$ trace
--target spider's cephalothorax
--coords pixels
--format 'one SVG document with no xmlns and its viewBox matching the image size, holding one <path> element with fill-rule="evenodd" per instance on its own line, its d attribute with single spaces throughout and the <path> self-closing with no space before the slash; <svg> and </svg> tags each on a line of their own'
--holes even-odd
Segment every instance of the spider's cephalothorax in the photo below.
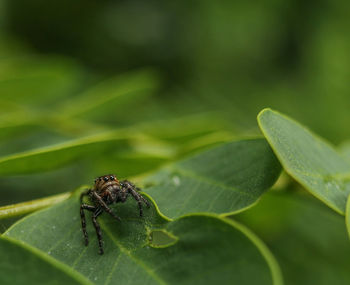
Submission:
<svg viewBox="0 0 350 285">
<path fill-rule="evenodd" d="M 84 210 L 92 211 L 92 221 L 97 233 L 99 248 L 99 253 L 103 254 L 103 243 L 101 231 L 97 218 L 104 211 L 111 215 L 114 219 L 121 220 L 111 209 L 108 205 L 120 202 L 124 203 L 129 195 L 131 194 L 138 204 L 140 216 L 143 216 L 142 201 L 149 207 L 149 202 L 141 195 L 136 191 L 140 189 L 130 182 L 126 180 L 122 181 L 118 180 L 115 175 L 105 175 L 97 178 L 95 181 L 94 187 L 82 193 L 80 197 L 81 204 L 80 209 L 80 213 L 83 233 L 85 241 L 85 245 L 88 245 L 88 235 L 86 229 L 86 222 Z M 83 204 L 83 196 L 89 196 L 90 200 L 94 205 Z"/>
</svg>

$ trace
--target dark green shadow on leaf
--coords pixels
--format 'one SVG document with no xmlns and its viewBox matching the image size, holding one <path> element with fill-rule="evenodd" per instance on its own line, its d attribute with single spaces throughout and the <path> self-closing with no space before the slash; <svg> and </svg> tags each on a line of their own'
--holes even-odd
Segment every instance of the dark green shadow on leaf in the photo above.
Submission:
<svg viewBox="0 0 350 285">
<path fill-rule="evenodd" d="M 344 224 L 344 218 L 320 202 L 304 192 L 299 193 L 293 192 L 270 192 L 263 197 L 257 206 L 234 217 L 254 230 L 271 250 L 281 267 L 284 279 L 286 285 L 308 285 L 312 284 L 323 285 L 335 284 L 340 285 L 350 285 L 350 242 Z"/>
</svg>

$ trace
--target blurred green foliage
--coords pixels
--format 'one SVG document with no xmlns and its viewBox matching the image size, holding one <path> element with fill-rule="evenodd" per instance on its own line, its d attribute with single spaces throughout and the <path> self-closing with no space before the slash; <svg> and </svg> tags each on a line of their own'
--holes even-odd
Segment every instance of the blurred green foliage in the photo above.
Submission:
<svg viewBox="0 0 350 285">
<path fill-rule="evenodd" d="M 114 171 L 121 177 L 140 177 L 193 152 L 239 137 L 259 134 L 255 116 L 263 107 L 271 107 L 291 116 L 335 144 L 343 144 L 344 156 L 349 157 L 347 141 L 350 137 L 350 33 L 350 3 L 344 0 L 300 1 L 280 1 L 274 0 L 246 2 L 242 1 L 181 1 L 171 2 L 130 0 L 126 1 L 85 1 L 1 0 L 0 5 L 0 185 L 0 206 L 69 191 L 83 184 L 89 184 L 95 176 Z M 349 279 L 346 269 L 350 265 L 344 256 L 349 249 L 344 236 L 345 227 L 342 218 L 324 209 L 308 197 L 299 204 L 296 193 L 307 196 L 289 177 L 283 176 L 277 187 L 287 192 L 286 197 L 268 198 L 240 218 L 262 237 L 276 256 L 282 268 L 286 284 L 309 284 L 315 280 L 320 284 L 346 284 Z M 46 159 L 53 149 L 55 158 L 39 169 L 31 158 L 31 152 L 41 152 L 39 160 Z M 304 216 L 309 217 L 308 224 L 321 215 L 323 220 L 309 229 L 302 222 Z M 0 223 L 0 231 L 4 231 L 13 220 Z M 304 253 L 296 255 L 293 248 L 299 248 Z M 325 255 L 328 259 L 317 264 Z M 258 217 L 269 217 L 261 222 Z M 317 276 L 321 270 L 325 275 Z M 333 261 L 337 266 L 329 266 Z"/>
<path fill-rule="evenodd" d="M 349 119 L 347 115 L 350 107 L 348 79 L 350 75 L 350 37 L 348 30 L 350 23 L 350 4 L 346 1 L 278 1 L 274 0 L 246 2 L 242 1 L 223 1 L 216 3 L 209 1 L 178 1 L 174 2 L 154 1 L 75 1 L 73 5 L 70 1 L 14 0 L 5 2 L 4 23 L 7 30 L 40 52 L 68 55 L 101 74 L 105 75 L 137 68 L 153 66 L 161 73 L 164 88 L 159 96 L 171 102 L 175 112 L 190 113 L 208 110 L 217 110 L 235 126 L 244 132 L 249 128 L 255 129 L 255 114 L 264 107 L 270 106 L 303 122 L 318 133 L 336 143 L 349 137 Z"/>
</svg>

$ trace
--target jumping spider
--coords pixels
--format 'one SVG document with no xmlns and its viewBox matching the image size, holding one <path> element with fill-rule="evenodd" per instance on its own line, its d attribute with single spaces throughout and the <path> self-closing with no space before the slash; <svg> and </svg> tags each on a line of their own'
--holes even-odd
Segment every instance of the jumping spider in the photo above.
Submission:
<svg viewBox="0 0 350 285">
<path fill-rule="evenodd" d="M 140 216 L 143 216 L 142 202 L 146 204 L 147 207 L 150 207 L 149 202 L 141 195 L 137 192 L 138 188 L 132 183 L 126 180 L 120 182 L 115 175 L 104 175 L 95 179 L 95 183 L 93 188 L 86 191 L 81 194 L 80 199 L 81 206 L 80 207 L 80 213 L 83 233 L 86 247 L 88 244 L 88 235 L 86 229 L 86 222 L 84 210 L 92 211 L 92 221 L 96 231 L 99 247 L 99 254 L 103 254 L 103 243 L 101 231 L 97 218 L 104 211 L 111 215 L 115 219 L 120 221 L 120 219 L 111 209 L 108 205 L 119 202 L 124 203 L 130 194 L 137 201 L 139 209 Z M 90 200 L 94 205 L 83 204 L 83 196 L 89 196 Z"/>
</svg>

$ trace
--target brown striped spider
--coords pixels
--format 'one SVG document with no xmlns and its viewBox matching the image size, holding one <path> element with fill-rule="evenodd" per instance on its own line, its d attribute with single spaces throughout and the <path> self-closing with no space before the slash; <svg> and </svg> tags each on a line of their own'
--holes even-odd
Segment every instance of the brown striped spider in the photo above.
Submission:
<svg viewBox="0 0 350 285">
<path fill-rule="evenodd" d="M 132 183 L 126 180 L 120 182 L 115 175 L 105 175 L 97 178 L 93 188 L 86 191 L 81 194 L 80 199 L 81 204 L 80 209 L 82 228 L 86 247 L 88 244 L 88 235 L 86 229 L 86 220 L 84 210 L 92 211 L 92 221 L 96 231 L 99 247 L 99 254 L 104 254 L 103 245 L 103 241 L 100 227 L 96 218 L 104 212 L 106 212 L 120 222 L 120 219 L 111 209 L 108 205 L 119 202 L 124 203 L 130 195 L 137 201 L 140 215 L 142 218 L 143 214 L 142 202 L 146 204 L 147 207 L 150 207 L 149 203 L 142 195 L 138 193 L 139 189 Z M 88 196 L 93 205 L 85 204 L 83 202 L 83 196 Z"/>
</svg>

